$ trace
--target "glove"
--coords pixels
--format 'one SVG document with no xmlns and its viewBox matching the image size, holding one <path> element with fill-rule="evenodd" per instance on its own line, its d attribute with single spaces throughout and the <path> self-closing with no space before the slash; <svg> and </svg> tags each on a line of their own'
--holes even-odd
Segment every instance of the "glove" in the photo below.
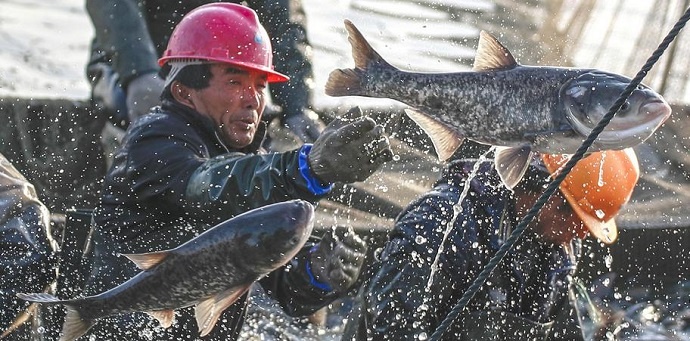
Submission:
<svg viewBox="0 0 690 341">
<path fill-rule="evenodd" d="M 392 160 L 393 156 L 388 139 L 384 134 L 384 128 L 369 117 L 363 117 L 361 111 L 357 106 L 348 112 L 330 123 L 314 143 L 308 157 L 310 167 L 317 179 L 324 183 L 332 183 L 337 182 L 350 183 L 364 180 L 372 174 L 385 162 Z"/>
<path fill-rule="evenodd" d="M 147 73 L 142 75 L 141 75 L 129 82 L 126 93 L 126 102 L 128 110 L 128 115 L 130 122 L 133 122 L 140 117 L 148 113 L 152 107 L 159 105 L 162 91 L 164 87 L 164 81 L 155 73 Z"/>
<path fill-rule="evenodd" d="M 344 293 L 354 284 L 357 279 L 365 259 L 367 247 L 365 242 L 349 228 L 343 237 L 336 236 L 335 233 L 328 233 L 323 238 L 312 250 L 309 262 L 311 263 L 311 272 L 317 282 L 327 285 L 333 291 L 337 293 Z"/>
<path fill-rule="evenodd" d="M 305 109 L 303 113 L 290 115 L 283 119 L 283 125 L 287 128 L 303 143 L 310 143 L 315 141 L 324 129 L 326 127 L 315 112 Z"/>
</svg>

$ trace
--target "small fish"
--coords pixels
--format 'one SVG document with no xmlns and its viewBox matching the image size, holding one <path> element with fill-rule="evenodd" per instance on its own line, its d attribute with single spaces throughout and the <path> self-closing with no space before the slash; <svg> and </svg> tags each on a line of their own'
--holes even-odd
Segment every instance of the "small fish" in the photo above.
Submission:
<svg viewBox="0 0 690 341">
<path fill-rule="evenodd" d="M 355 64 L 355 69 L 336 69 L 331 72 L 325 88 L 326 94 L 332 96 L 360 96 L 395 99 L 412 107 L 404 111 L 429 135 L 440 159 L 447 160 L 466 138 L 485 144 L 498 146 L 495 158 L 497 170 L 506 186 L 512 188 L 519 182 L 527 168 L 533 152 L 556 154 L 573 154 L 632 80 L 624 76 L 594 69 L 530 66 L 519 65 L 508 49 L 487 32 L 482 31 L 472 72 L 420 73 L 403 71 L 389 64 L 372 48 L 351 21 L 345 20 Z M 671 114 L 671 109 L 663 97 L 645 85 L 640 85 L 631 95 L 591 147 L 589 151 L 616 150 L 636 146 L 651 136 Z"/>
<path fill-rule="evenodd" d="M 313 228 L 314 208 L 310 203 L 300 200 L 292 200 L 255 209 L 237 216 L 211 228 L 193 239 L 171 250 L 141 254 L 125 255 L 143 271 L 124 283 L 101 294 L 77 299 L 63 300 L 48 294 L 17 294 L 21 299 L 47 304 L 65 304 L 67 312 L 60 341 L 72 341 L 85 333 L 98 319 L 116 314 L 134 312 L 146 312 L 155 317 L 165 329 L 173 324 L 175 309 L 191 306 L 195 306 L 195 316 L 201 337 L 207 335 L 213 328 L 222 312 L 246 292 L 254 282 L 285 264 L 294 257 L 307 240 Z"/>
</svg>

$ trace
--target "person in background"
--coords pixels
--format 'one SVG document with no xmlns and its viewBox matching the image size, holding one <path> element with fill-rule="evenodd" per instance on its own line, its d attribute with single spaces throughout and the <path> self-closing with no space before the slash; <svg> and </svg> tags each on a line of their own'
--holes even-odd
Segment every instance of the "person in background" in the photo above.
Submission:
<svg viewBox="0 0 690 341">
<path fill-rule="evenodd" d="M 265 153 L 260 147 L 267 128 L 261 118 L 266 102 L 265 90 L 268 84 L 287 81 L 288 77 L 273 69 L 271 43 L 255 12 L 248 7 L 230 3 L 213 3 L 198 7 L 187 14 L 175 28 L 160 61 L 166 81 L 161 105 L 132 123 L 104 181 L 101 202 L 94 214 L 94 256 L 91 275 L 84 290 L 86 295 L 96 294 L 117 286 L 138 273 L 138 268 L 116 254 L 139 253 L 170 249 L 187 241 L 220 222 L 252 209 L 273 203 L 299 198 L 315 203 L 326 196 L 335 182 L 348 183 L 364 180 L 394 156 L 383 128 L 356 108 L 332 121 L 314 143 L 286 152 Z M 308 242 L 292 261 L 260 281 L 263 288 L 291 316 L 308 315 L 343 295 L 356 280 L 365 257 L 366 245 L 358 236 L 351 232 L 338 237 L 328 234 L 319 241 Z M 96 339 L 123 340 L 174 340 L 199 338 L 191 308 L 176 316 L 177 324 L 163 331 L 155 321 L 143 314 L 132 314 L 115 317 L 108 323 L 98 323 L 92 334 Z M 247 299 L 246 294 L 224 312 L 215 328 L 205 340 L 231 340 L 236 338 L 244 319 Z"/>
<path fill-rule="evenodd" d="M 412 203 L 397 217 L 395 225 L 370 277 L 366 277 L 348 319 L 343 340 L 421 340 L 429 338 L 433 334 L 544 190 L 550 179 L 569 158 L 558 155 L 544 155 L 531 164 L 523 181 L 512 191 L 502 186 L 491 159 L 458 159 L 449 165 L 431 191 Z M 493 272 L 459 317 L 443 335 L 443 340 L 583 340 L 582 332 L 570 293 L 571 283 L 580 259 L 581 240 L 589 233 L 606 243 L 613 243 L 617 236 L 615 217 L 620 209 L 629 199 L 639 177 L 639 168 L 633 149 L 593 153 L 579 162 Z M 431 271 L 439 251 L 436 271 Z M 443 233 L 452 225 L 446 241 Z"/>
<path fill-rule="evenodd" d="M 174 27 L 191 10 L 201 5 L 219 1 L 205 0 L 168 1 L 162 0 L 87 0 L 86 8 L 95 30 L 95 37 L 92 43 L 91 54 L 86 70 L 87 76 L 92 86 L 92 102 L 112 114 L 112 122 L 124 128 L 134 120 L 148 113 L 150 108 L 160 104 L 160 95 L 164 85 L 157 60 L 162 56 Z M 242 2 L 255 10 L 270 36 L 274 47 L 276 68 L 282 71 L 290 77 L 290 83 L 271 83 L 270 90 L 274 111 L 280 111 L 282 125 L 287 128 L 302 142 L 313 142 L 324 128 L 324 124 L 315 112 L 311 110 L 313 74 L 310 58 L 311 49 L 306 32 L 306 16 L 300 0 L 250 0 Z"/>
<path fill-rule="evenodd" d="M 43 309 L 39 309 L 16 297 L 16 293 L 39 292 L 48 292 L 57 278 L 58 253 L 58 243 L 53 239 L 50 222 L 50 213 L 38 198 L 33 185 L 0 153 L 0 307 L 0 339 L 13 340 L 43 340 L 44 334 L 39 328 L 48 324 L 43 319 L 45 314 Z M 22 324 L 28 320 L 32 323 Z"/>
</svg>

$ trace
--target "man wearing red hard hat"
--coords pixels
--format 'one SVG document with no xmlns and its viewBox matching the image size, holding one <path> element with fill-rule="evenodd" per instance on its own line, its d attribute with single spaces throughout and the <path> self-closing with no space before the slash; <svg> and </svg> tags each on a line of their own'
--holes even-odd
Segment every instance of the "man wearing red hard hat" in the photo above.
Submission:
<svg viewBox="0 0 690 341">
<path fill-rule="evenodd" d="M 393 157 L 383 128 L 356 108 L 331 123 L 313 144 L 307 144 L 296 150 L 280 153 L 265 153 L 260 147 L 266 128 L 261 119 L 266 103 L 265 87 L 270 83 L 287 81 L 287 77 L 274 69 L 271 43 L 255 12 L 248 7 L 229 3 L 214 3 L 199 7 L 185 15 L 173 32 L 166 50 L 159 62 L 167 76 L 161 106 L 132 123 L 105 179 L 101 202 L 94 215 L 94 265 L 84 294 L 97 294 L 120 284 L 138 273 L 134 265 L 115 254 L 142 253 L 170 249 L 191 239 L 212 226 L 246 211 L 273 203 L 299 198 L 314 203 L 327 195 L 335 182 L 348 183 L 364 180 Z M 328 236 L 319 241 L 308 242 L 292 261 L 260 281 L 265 290 L 291 315 L 308 315 L 342 295 L 354 284 L 364 260 L 366 244 L 352 232 L 340 238 Z M 120 340 L 192 340 L 200 337 L 192 312 L 186 308 L 176 317 L 177 323 L 165 330 L 145 314 L 131 314 L 113 318 L 111 323 L 98 323 L 91 332 L 97 339 Z M 243 322 L 247 299 L 246 293 L 227 309 L 204 340 L 228 340 L 237 338 Z"/>
<path fill-rule="evenodd" d="M 160 104 L 160 94 L 165 84 L 159 74 L 160 66 L 156 63 L 165 50 L 174 28 L 187 13 L 201 5 L 222 1 L 216 0 L 191 0 L 179 1 L 157 0 L 88 0 L 85 6 L 94 28 L 95 36 L 91 45 L 91 52 L 86 69 L 87 77 L 92 86 L 91 99 L 95 107 L 102 109 L 116 126 L 125 127 L 131 122 L 148 113 L 150 108 Z M 289 82 L 273 83 L 269 88 L 271 106 L 263 120 L 270 123 L 274 117 L 297 139 L 306 143 L 313 143 L 325 126 L 319 115 L 312 110 L 313 72 L 311 60 L 311 48 L 306 32 L 306 16 L 301 0 L 225 0 L 221 2 L 242 3 L 255 10 L 272 40 L 275 66 L 291 78 Z M 108 128 L 107 132 L 117 130 Z M 265 146 L 271 144 L 264 141 Z"/>
<path fill-rule="evenodd" d="M 491 159 L 458 159 L 449 164 L 441 177 L 430 191 L 409 205 L 399 216 L 378 261 L 372 265 L 372 276 L 365 279 L 348 320 L 342 340 L 398 340 L 427 338 L 434 334 L 451 311 L 542 193 L 551 180 L 568 160 L 568 156 L 544 155 L 533 160 L 521 182 L 512 191 L 502 184 Z M 584 340 L 579 319 L 572 314 L 574 306 L 569 293 L 581 254 L 581 239 L 590 233 L 607 244 L 615 241 L 617 232 L 614 218 L 630 197 L 639 177 L 639 169 L 634 152 L 629 150 L 595 152 L 579 161 L 511 249 L 498 264 L 485 283 L 468 303 L 463 312 L 444 334 L 442 340 L 466 341 L 485 340 Z M 458 155 L 475 155 L 470 142 L 466 141 Z"/>
</svg>

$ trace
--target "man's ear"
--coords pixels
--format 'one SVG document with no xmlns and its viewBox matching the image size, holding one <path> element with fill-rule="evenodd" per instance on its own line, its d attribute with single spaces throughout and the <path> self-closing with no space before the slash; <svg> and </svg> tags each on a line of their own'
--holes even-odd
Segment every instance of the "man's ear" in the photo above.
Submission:
<svg viewBox="0 0 690 341">
<path fill-rule="evenodd" d="M 177 81 L 173 81 L 170 88 L 172 96 L 176 101 L 181 103 L 191 108 L 195 108 L 194 104 L 191 98 L 191 89 Z"/>
</svg>

